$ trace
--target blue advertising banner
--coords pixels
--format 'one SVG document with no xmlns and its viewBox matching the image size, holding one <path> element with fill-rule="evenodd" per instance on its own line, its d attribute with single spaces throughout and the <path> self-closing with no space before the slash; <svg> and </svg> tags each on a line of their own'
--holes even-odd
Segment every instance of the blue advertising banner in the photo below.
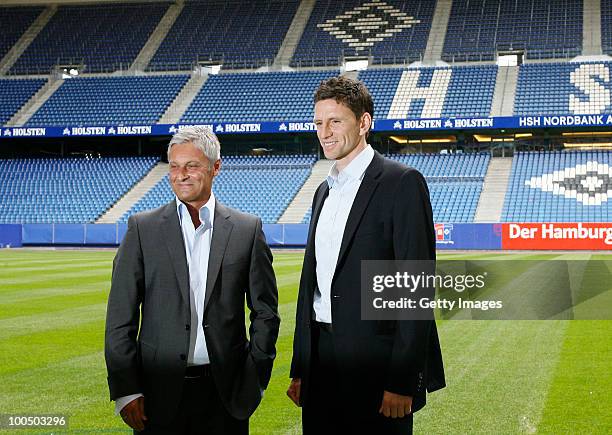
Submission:
<svg viewBox="0 0 612 435">
<path fill-rule="evenodd" d="M 434 225 L 435 229 L 436 249 L 441 250 L 502 250 L 502 223 L 438 223 Z"/>
<path fill-rule="evenodd" d="M 22 225 L 18 224 L 0 224 L 0 248 L 18 247 L 22 246 Z"/>
<path fill-rule="evenodd" d="M 612 127 L 612 114 L 586 115 L 571 115 L 494 117 L 414 119 L 383 119 L 374 121 L 373 131 L 412 131 L 457 130 L 506 129 L 574 127 Z M 159 124 L 155 125 L 86 126 L 38 127 L 12 127 L 0 128 L 0 138 L 20 138 L 43 137 L 53 138 L 64 137 L 83 137 L 98 136 L 103 137 L 126 136 L 168 136 L 192 124 Z M 218 134 L 286 133 L 291 132 L 316 132 L 316 127 L 312 121 L 299 121 L 269 122 L 197 124 L 208 128 Z"/>
<path fill-rule="evenodd" d="M 25 224 L 21 225 L 0 225 L 0 246 L 44 245 L 118 245 L 122 240 L 127 230 L 127 224 Z M 440 250 L 456 249 L 461 250 L 502 250 L 502 223 L 440 223 L 435 224 L 436 248 Z M 307 240 L 308 230 L 308 224 L 264 224 L 263 229 L 268 245 L 275 247 L 289 246 L 296 247 L 305 246 Z"/>
</svg>

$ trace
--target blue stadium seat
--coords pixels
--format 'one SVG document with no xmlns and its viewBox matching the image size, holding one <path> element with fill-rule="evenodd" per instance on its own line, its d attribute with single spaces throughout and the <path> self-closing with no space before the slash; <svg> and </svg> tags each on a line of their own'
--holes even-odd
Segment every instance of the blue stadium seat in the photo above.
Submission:
<svg viewBox="0 0 612 435">
<path fill-rule="evenodd" d="M 0 59 L 2 59 L 41 13 L 44 8 L 40 7 L 4 7 L 0 6 L 0 29 L 3 29 L 0 33 Z"/>
<path fill-rule="evenodd" d="M 612 0 L 600 0 L 601 16 L 601 34 L 602 52 L 605 54 L 612 55 Z"/>
<path fill-rule="evenodd" d="M 157 71 L 182 70 L 191 70 L 198 61 L 223 63 L 224 69 L 255 68 L 272 63 L 290 25 L 298 5 L 299 0 L 292 0 L 280 2 L 272 0 L 238 1 L 209 0 L 186 2 L 179 16 L 153 58 L 148 69 Z"/>
<path fill-rule="evenodd" d="M 481 61 L 494 60 L 497 51 L 515 49 L 525 50 L 527 59 L 570 58 L 578 55 L 582 52 L 583 0 L 517 0 L 513 1 L 495 0 L 453 0 L 443 51 L 442 59 L 448 61 Z"/>
<path fill-rule="evenodd" d="M 273 121 L 296 120 L 311 121 L 313 108 L 312 97 L 315 89 L 322 80 L 338 75 L 340 71 L 334 70 L 327 71 L 291 72 L 223 74 L 209 78 L 193 101 L 180 121 L 184 123 L 195 123 L 261 121 Z"/>
<path fill-rule="evenodd" d="M 476 117 L 489 116 L 494 92 L 497 73 L 497 66 L 467 66 L 447 68 L 421 68 L 409 70 L 419 72 L 419 80 L 417 84 L 420 87 L 429 87 L 435 71 L 451 70 L 451 75 L 440 115 L 444 117 Z M 389 69 L 377 69 L 362 71 L 359 75 L 373 95 L 375 104 L 375 119 L 396 118 L 389 115 L 392 103 L 397 94 L 403 91 L 399 88 L 400 80 L 405 69 Z M 406 118 L 433 118 L 437 117 L 423 111 L 423 99 L 419 100 L 416 95 L 407 95 L 403 98 L 414 98 Z"/>
<path fill-rule="evenodd" d="M 92 223 L 117 201 L 156 164 L 157 159 L 152 157 L 118 157 L 114 158 L 87 159 L 83 158 L 49 159 L 34 158 L 5 160 L 0 158 L 0 223 Z"/>
<path fill-rule="evenodd" d="M 574 62 L 570 63 L 557 63 L 525 64 L 520 67 L 514 106 L 514 115 L 542 115 L 593 114 L 606 113 L 610 110 L 611 102 L 609 86 L 606 86 L 597 72 L 607 73 L 608 77 L 612 68 L 612 62 Z M 590 84 L 593 79 L 603 84 L 594 88 Z M 577 74 L 581 69 L 585 69 L 585 73 Z M 579 87 L 588 88 L 586 92 Z"/>
<path fill-rule="evenodd" d="M 508 222 L 611 222 L 612 215 L 612 151 L 559 151 L 557 152 L 520 152 L 515 154 L 503 209 L 502 220 Z"/>
<path fill-rule="evenodd" d="M 13 74 L 48 74 L 56 64 L 83 64 L 86 72 L 108 72 L 127 68 L 135 59 L 168 8 L 170 3 L 147 3 L 145 4 L 120 4 L 77 6 L 60 6 L 48 24 L 44 27 L 11 69 Z"/>
<path fill-rule="evenodd" d="M 186 75 L 169 75 L 165 76 L 105 77 L 92 77 L 68 79 L 62 85 L 32 117 L 27 125 L 93 125 L 138 124 L 150 125 L 156 123 L 190 78 Z"/>
<path fill-rule="evenodd" d="M 280 217 L 311 173 L 312 166 L 317 158 L 312 155 L 301 155 L 299 156 L 232 156 L 222 157 L 222 170 L 215 180 L 213 190 L 217 199 L 222 203 L 246 212 L 258 215 L 264 223 L 275 223 Z M 126 222 L 132 214 L 142 211 L 156 208 L 172 200 L 174 197 L 167 175 L 151 189 L 144 197 L 122 216 L 119 222 Z"/>
<path fill-rule="evenodd" d="M 0 79 L 0 125 L 4 125 L 45 83 L 46 79 Z"/>
<path fill-rule="evenodd" d="M 365 2 L 361 0 L 317 0 L 309 20 L 291 61 L 291 66 L 339 66 L 344 56 L 372 56 L 375 64 L 402 64 L 421 59 L 426 47 L 435 6 L 435 1 L 417 0 L 409 2 L 397 0 L 388 0 L 378 5 L 379 1 Z"/>
</svg>

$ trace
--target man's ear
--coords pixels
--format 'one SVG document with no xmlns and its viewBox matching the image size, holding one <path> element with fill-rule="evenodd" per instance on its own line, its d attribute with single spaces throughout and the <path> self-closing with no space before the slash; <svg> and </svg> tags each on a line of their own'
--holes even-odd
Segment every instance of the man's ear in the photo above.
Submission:
<svg viewBox="0 0 612 435">
<path fill-rule="evenodd" d="M 213 165 L 213 176 L 217 176 L 219 174 L 221 165 L 221 161 L 219 158 L 218 161 L 217 159 Z"/>
<path fill-rule="evenodd" d="M 360 122 L 360 135 L 367 135 L 367 134 L 371 127 L 372 123 L 372 118 L 371 116 L 368 112 L 364 112 L 361 117 Z"/>
</svg>

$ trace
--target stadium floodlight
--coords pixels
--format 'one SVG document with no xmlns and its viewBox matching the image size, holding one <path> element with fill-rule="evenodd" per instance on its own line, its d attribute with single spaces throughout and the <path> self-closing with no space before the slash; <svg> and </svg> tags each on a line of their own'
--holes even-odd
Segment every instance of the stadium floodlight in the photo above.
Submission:
<svg viewBox="0 0 612 435">
<path fill-rule="evenodd" d="M 612 142 L 605 142 L 583 143 L 577 142 L 575 143 L 567 142 L 563 144 L 564 148 L 577 149 L 585 148 L 592 149 L 599 149 L 608 150 L 612 149 Z"/>
<path fill-rule="evenodd" d="M 399 144 L 406 144 L 408 143 L 408 139 L 404 137 L 396 136 L 390 136 L 389 138 L 395 142 Z"/>
<path fill-rule="evenodd" d="M 562 136 L 571 137 L 591 137 L 598 136 L 607 137 L 612 136 L 612 131 L 604 132 L 594 132 L 588 131 L 590 132 L 564 132 L 563 131 Z"/>
</svg>

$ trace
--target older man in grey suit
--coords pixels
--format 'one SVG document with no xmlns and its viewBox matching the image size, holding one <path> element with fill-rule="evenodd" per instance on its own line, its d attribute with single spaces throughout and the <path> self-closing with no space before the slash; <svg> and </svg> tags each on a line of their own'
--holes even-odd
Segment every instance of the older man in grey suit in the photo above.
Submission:
<svg viewBox="0 0 612 435">
<path fill-rule="evenodd" d="M 270 378 L 280 320 L 277 311 L 278 300 L 271 253 L 265 241 L 260 219 L 219 204 L 212 192 L 213 179 L 220 171 L 220 145 L 215 135 L 204 128 L 192 127 L 180 131 L 171 140 L 168 149 L 170 183 L 176 196 L 175 200 L 155 210 L 134 215 L 128 220 L 128 230 L 115 258 L 107 312 L 105 350 L 110 398 L 116 401 L 116 411 L 134 431 L 159 434 L 248 434 L 248 419 L 258 405 Z M 245 299 L 250 312 L 249 339 L 246 333 L 244 305 Z"/>
</svg>

